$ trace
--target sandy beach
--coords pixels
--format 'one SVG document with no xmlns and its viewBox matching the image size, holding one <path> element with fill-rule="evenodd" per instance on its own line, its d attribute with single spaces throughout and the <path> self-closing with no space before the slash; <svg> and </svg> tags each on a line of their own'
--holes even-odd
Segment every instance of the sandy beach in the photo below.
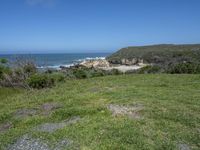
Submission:
<svg viewBox="0 0 200 150">
<path fill-rule="evenodd" d="M 105 70 L 109 70 L 116 69 L 124 73 L 128 71 L 135 70 L 137 70 L 145 66 L 132 65 L 132 66 L 121 65 L 119 66 L 105 67 L 98 67 L 101 69 Z"/>
</svg>

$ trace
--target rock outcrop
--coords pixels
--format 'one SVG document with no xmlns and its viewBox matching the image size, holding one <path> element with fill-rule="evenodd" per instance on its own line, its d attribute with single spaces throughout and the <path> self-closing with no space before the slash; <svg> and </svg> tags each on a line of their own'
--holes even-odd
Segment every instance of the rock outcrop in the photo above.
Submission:
<svg viewBox="0 0 200 150">
<path fill-rule="evenodd" d="M 134 58 L 130 60 L 131 59 L 127 59 L 123 58 L 122 60 L 121 58 L 121 65 L 139 65 L 144 63 L 143 59 L 138 58 Z"/>
<path fill-rule="evenodd" d="M 88 68 L 94 68 L 92 67 L 96 68 L 105 67 L 110 67 L 110 63 L 106 60 L 98 59 L 100 60 L 95 60 L 85 61 L 79 64 Z"/>
</svg>

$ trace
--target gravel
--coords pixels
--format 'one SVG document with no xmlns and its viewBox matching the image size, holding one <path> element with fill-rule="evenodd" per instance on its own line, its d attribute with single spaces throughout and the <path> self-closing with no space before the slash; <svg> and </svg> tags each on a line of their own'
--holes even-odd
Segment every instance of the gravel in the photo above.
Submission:
<svg viewBox="0 0 200 150">
<path fill-rule="evenodd" d="M 16 143 L 15 143 L 7 149 L 10 150 L 50 150 L 49 145 L 48 147 L 47 143 L 44 142 L 39 139 L 35 139 L 30 137 L 31 136 L 25 135 L 24 136 L 16 141 Z"/>
<path fill-rule="evenodd" d="M 7 150 L 63 150 L 67 148 L 73 143 L 72 141 L 67 139 L 63 139 L 56 143 L 52 143 L 50 144 L 49 142 L 42 140 L 38 138 L 33 138 L 29 135 L 24 135 L 24 136 L 17 140 L 13 145 L 9 146 Z"/>
</svg>

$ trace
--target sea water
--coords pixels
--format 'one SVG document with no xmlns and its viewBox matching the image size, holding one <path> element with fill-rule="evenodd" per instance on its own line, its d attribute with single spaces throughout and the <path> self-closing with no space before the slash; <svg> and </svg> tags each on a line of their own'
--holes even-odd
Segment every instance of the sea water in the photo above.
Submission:
<svg viewBox="0 0 200 150">
<path fill-rule="evenodd" d="M 61 67 L 59 66 L 69 67 L 86 60 L 99 59 L 106 59 L 104 58 L 110 55 L 109 53 L 76 53 L 72 54 L 11 54 L 1 55 L 0 53 L 0 58 L 4 58 L 8 59 L 11 64 L 17 60 L 29 60 L 33 62 L 37 65 L 37 68 L 42 69 L 48 68 L 51 69 L 58 69 Z"/>
</svg>

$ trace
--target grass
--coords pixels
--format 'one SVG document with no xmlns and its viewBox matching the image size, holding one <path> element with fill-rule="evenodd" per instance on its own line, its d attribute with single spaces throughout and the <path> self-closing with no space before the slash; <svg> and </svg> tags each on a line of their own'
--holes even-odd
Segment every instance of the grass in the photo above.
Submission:
<svg viewBox="0 0 200 150">
<path fill-rule="evenodd" d="M 63 138 L 68 138 L 74 141 L 72 149 L 78 147 L 83 150 L 114 150 L 118 149 L 123 150 L 127 149 L 134 150 L 170 150 L 177 149 L 177 143 L 184 143 L 190 146 L 190 148 L 196 150 L 200 148 L 200 75 L 132 75 L 110 76 L 80 80 L 69 80 L 51 89 L 29 91 L 6 89 L 0 88 L 0 123 L 8 122 L 12 122 L 14 127 L 8 131 L 0 135 L 0 149 L 4 149 L 8 145 L 12 143 L 18 138 L 29 132 L 34 136 L 46 139 L 53 143 Z M 58 109 L 48 117 L 38 115 L 19 120 L 13 118 L 13 113 L 17 110 L 23 108 L 39 108 L 44 102 L 58 102 L 63 104 L 63 108 Z M 143 104 L 145 108 L 141 113 L 145 119 L 138 120 L 130 119 L 125 116 L 117 117 L 113 117 L 111 113 L 107 109 L 107 105 L 110 104 L 131 104 L 138 103 Z M 83 119 L 78 123 L 61 129 L 51 134 L 43 133 L 32 131 L 34 127 L 42 123 L 51 122 L 58 122 L 68 118 L 71 116 L 79 116 Z"/>
</svg>

